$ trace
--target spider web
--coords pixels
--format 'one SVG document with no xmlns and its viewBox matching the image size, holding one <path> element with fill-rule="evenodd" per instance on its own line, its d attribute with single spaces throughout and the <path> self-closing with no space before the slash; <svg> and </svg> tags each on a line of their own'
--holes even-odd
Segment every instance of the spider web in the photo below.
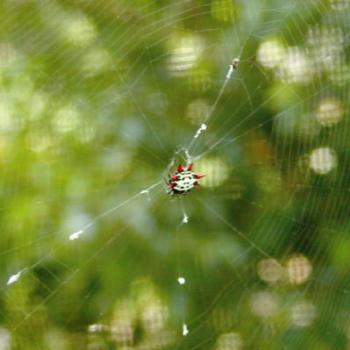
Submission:
<svg viewBox="0 0 350 350">
<path fill-rule="evenodd" d="M 3 180 L 1 223 L 3 233 L 0 348 L 29 349 L 235 349 L 273 349 L 348 348 L 348 288 L 347 284 L 348 248 L 348 124 L 347 120 L 348 74 L 348 19 L 350 2 L 344 1 L 243 1 L 124 2 L 3 2 L 1 14 L 1 112 Z M 195 172 L 207 174 L 202 189 L 172 200 L 166 193 L 166 180 L 177 164 L 194 162 Z M 236 70 L 230 66 L 234 59 L 240 59 Z"/>
</svg>

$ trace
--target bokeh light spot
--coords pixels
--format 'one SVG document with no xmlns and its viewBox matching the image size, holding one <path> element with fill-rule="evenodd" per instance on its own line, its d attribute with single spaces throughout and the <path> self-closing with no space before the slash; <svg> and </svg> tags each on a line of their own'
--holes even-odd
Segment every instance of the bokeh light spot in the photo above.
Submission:
<svg viewBox="0 0 350 350">
<path fill-rule="evenodd" d="M 337 160 L 336 155 L 334 151 L 328 147 L 322 147 L 316 149 L 311 152 L 309 161 L 309 165 L 312 170 L 316 173 L 322 175 L 324 175 L 328 173 L 334 169 L 337 165 Z"/>
<path fill-rule="evenodd" d="M 69 17 L 68 15 L 62 23 L 61 29 L 63 38 L 69 43 L 74 46 L 82 47 L 87 46 L 93 42 L 97 38 L 97 33 L 94 25 L 92 21 L 87 17 L 81 14 Z"/>
<path fill-rule="evenodd" d="M 316 118 L 319 123 L 323 126 L 328 127 L 332 126 L 340 122 L 343 117 L 343 108 L 341 102 L 333 98 L 327 98 L 325 99 L 324 99 L 319 103 L 318 108 L 316 112 Z"/>
<path fill-rule="evenodd" d="M 306 282 L 309 278 L 312 272 L 312 266 L 309 260 L 304 256 L 300 255 L 301 256 L 296 256 L 289 258 L 286 264 L 286 268 L 289 282 L 293 284 L 302 284 Z"/>
<path fill-rule="evenodd" d="M 266 291 L 261 291 L 263 292 L 258 292 L 253 294 L 250 299 L 250 304 L 252 312 L 256 315 L 262 318 L 269 318 L 274 316 L 278 311 L 279 307 L 277 298 L 273 293 Z"/>
<path fill-rule="evenodd" d="M 73 106 L 70 104 L 66 104 L 68 105 L 63 106 L 60 108 L 58 110 L 55 114 L 53 121 L 53 123 L 55 130 L 61 133 L 65 133 L 76 130 L 80 125 L 80 119 L 78 110 Z"/>
<path fill-rule="evenodd" d="M 310 325 L 313 321 L 314 320 L 316 315 L 316 311 L 315 307 L 312 303 L 304 301 L 294 304 L 291 308 L 290 316 L 292 324 L 297 327 L 306 327 Z"/>
<path fill-rule="evenodd" d="M 286 55 L 279 66 L 278 71 L 278 76 L 283 82 L 287 83 L 308 83 L 312 79 L 313 75 L 313 66 L 311 61 L 305 53 L 304 51 L 297 47 L 291 47 L 286 51 Z"/>
<path fill-rule="evenodd" d="M 186 75 L 188 71 L 192 68 L 200 56 L 204 48 L 204 44 L 199 36 L 192 35 L 186 34 L 188 35 L 182 35 L 173 39 L 171 43 L 172 48 L 170 56 L 168 63 L 168 68 L 171 74 L 175 76 L 181 76 Z"/>
<path fill-rule="evenodd" d="M 201 185 L 208 187 L 216 187 L 223 183 L 227 179 L 229 175 L 229 169 L 226 163 L 220 158 L 216 157 L 217 158 L 209 158 L 199 162 L 200 163 L 196 163 L 196 172 L 201 173 L 207 175 L 201 181 Z"/>
<path fill-rule="evenodd" d="M 269 40 L 262 42 L 259 47 L 258 50 L 257 54 L 258 60 L 263 66 L 269 68 L 273 68 L 277 66 L 281 63 L 285 56 L 285 49 L 281 42 L 279 40 L 275 39 L 269 39 Z"/>
<path fill-rule="evenodd" d="M 243 347 L 243 342 L 242 338 L 239 333 L 231 332 L 229 333 L 221 334 L 217 341 L 217 343 L 215 347 L 215 350 L 241 350 Z"/>
<path fill-rule="evenodd" d="M 259 277 L 263 280 L 270 283 L 276 282 L 282 279 L 284 275 L 284 271 L 283 267 L 279 264 L 277 260 L 269 258 L 270 259 L 264 259 L 259 262 L 257 268 Z"/>
</svg>

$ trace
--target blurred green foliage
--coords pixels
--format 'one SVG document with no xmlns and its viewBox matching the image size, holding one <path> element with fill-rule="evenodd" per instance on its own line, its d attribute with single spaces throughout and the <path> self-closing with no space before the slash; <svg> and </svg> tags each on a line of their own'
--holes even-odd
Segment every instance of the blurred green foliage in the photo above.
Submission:
<svg viewBox="0 0 350 350">
<path fill-rule="evenodd" d="M 0 349 L 90 349 L 203 349 L 226 350 L 257 349 L 349 349 L 349 268 L 350 264 L 348 151 L 350 146 L 348 113 L 350 1 L 344 0 L 311 1 L 255 0 L 164 0 L 160 1 L 142 0 L 5 0 L 0 3 L 0 84 L 1 242 Z M 191 149 L 197 171 L 206 174 L 203 187 L 180 199 L 166 195 L 166 178 L 175 168 L 166 168 L 175 154 L 174 165 L 184 161 L 184 153 L 176 151 L 188 145 L 214 105 L 207 129 Z M 239 56 L 242 63 L 222 91 L 230 61 Z M 139 193 L 160 181 L 159 185 L 144 193 Z M 79 237 L 75 241 L 68 238 L 74 231 Z M 181 224 L 185 213 L 189 218 L 188 224 Z M 179 276 L 185 278 L 186 284 L 177 283 Z"/>
</svg>

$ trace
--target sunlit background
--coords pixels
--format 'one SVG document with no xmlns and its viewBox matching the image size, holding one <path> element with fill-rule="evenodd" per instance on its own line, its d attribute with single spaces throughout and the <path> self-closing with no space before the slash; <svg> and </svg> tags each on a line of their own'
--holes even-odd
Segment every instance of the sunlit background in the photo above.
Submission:
<svg viewBox="0 0 350 350">
<path fill-rule="evenodd" d="M 105 350 L 201 349 L 205 350 L 282 349 L 350 349 L 350 175 L 349 83 L 350 79 L 350 0 L 161 0 L 4 0 L 0 2 L 0 203 L 0 350 Z M 190 156 L 194 159 L 194 172 L 207 175 L 200 181 L 201 186 L 185 196 L 169 196 L 166 184 L 169 175 Z M 241 61 L 230 78 L 225 80 L 233 58 Z"/>
</svg>

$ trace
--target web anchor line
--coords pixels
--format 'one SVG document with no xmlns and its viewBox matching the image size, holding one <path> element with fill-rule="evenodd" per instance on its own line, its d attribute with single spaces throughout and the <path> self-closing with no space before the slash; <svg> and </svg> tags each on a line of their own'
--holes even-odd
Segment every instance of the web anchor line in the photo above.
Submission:
<svg viewBox="0 0 350 350">
<path fill-rule="evenodd" d="M 126 205 L 137 198 L 146 195 L 147 201 L 150 201 L 149 193 L 155 188 L 162 184 L 162 180 L 155 183 L 140 191 L 129 198 L 109 209 L 105 211 L 94 217 L 91 221 L 86 224 L 80 229 L 72 233 L 68 237 L 68 241 L 74 241 L 79 239 L 86 231 L 97 223 L 101 219 L 109 215 L 114 212 L 118 209 Z M 25 274 L 31 270 L 47 257 L 49 254 L 44 256 L 44 257 L 34 264 L 30 266 L 25 267 L 15 273 L 10 275 L 7 280 L 6 285 L 7 286 L 14 284 L 20 280 Z"/>
<path fill-rule="evenodd" d="M 185 316 L 183 316 L 182 327 L 182 336 L 185 337 L 189 334 L 189 330 L 187 322 L 186 324 Z M 177 279 L 177 281 L 180 287 L 185 287 L 186 282 L 187 282 L 185 277 L 183 276 L 179 276 Z"/>
<path fill-rule="evenodd" d="M 213 114 L 225 90 L 228 83 L 238 66 L 240 61 L 239 58 L 234 58 L 229 66 L 224 82 L 218 94 L 214 103 L 210 109 L 204 120 L 196 131 L 191 141 L 187 147 L 183 147 L 176 151 L 174 156 L 169 165 L 168 170 L 173 165 L 175 160 L 175 156 L 180 153 L 183 153 L 186 159 L 187 166 L 190 166 L 193 162 L 193 158 L 191 154 L 191 150 L 202 133 L 206 131 L 208 127 L 208 122 Z M 187 213 L 183 203 L 182 204 L 182 213 L 183 215 L 181 225 L 186 225 L 189 221 L 189 217 Z M 185 337 L 189 334 L 189 328 L 183 315 L 182 330 L 182 336 Z M 179 274 L 177 281 L 180 287 L 184 287 L 187 281 L 184 276 Z"/>
<path fill-rule="evenodd" d="M 210 109 L 204 120 L 196 131 L 189 144 L 187 148 L 183 149 L 186 156 L 188 164 L 192 163 L 193 158 L 190 154 L 192 149 L 199 138 L 208 128 L 208 123 L 216 109 L 217 105 L 225 91 L 228 83 L 232 77 L 238 66 L 240 62 L 240 58 L 236 57 L 232 61 L 229 65 L 228 70 L 221 88 L 218 94 L 214 103 Z"/>
<path fill-rule="evenodd" d="M 190 166 L 193 162 L 193 158 L 191 154 L 191 150 L 202 133 L 206 131 L 208 127 L 208 122 L 213 114 L 224 92 L 229 81 L 237 68 L 240 61 L 239 58 L 234 58 L 229 66 L 224 82 L 216 98 L 216 99 L 209 112 L 206 116 L 204 120 L 196 131 L 191 141 L 187 147 L 182 147 L 176 151 L 168 167 L 168 171 L 172 165 L 174 165 L 176 154 L 183 153 L 186 159 L 187 166 Z M 182 213 L 183 215 L 181 225 L 186 225 L 189 221 L 189 217 L 187 213 L 183 203 L 182 204 Z M 182 331 L 182 336 L 185 337 L 189 334 L 189 329 L 187 324 L 185 320 L 185 316 L 183 316 Z M 182 275 L 178 275 L 177 281 L 180 287 L 184 287 L 186 283 L 186 278 Z"/>
</svg>

